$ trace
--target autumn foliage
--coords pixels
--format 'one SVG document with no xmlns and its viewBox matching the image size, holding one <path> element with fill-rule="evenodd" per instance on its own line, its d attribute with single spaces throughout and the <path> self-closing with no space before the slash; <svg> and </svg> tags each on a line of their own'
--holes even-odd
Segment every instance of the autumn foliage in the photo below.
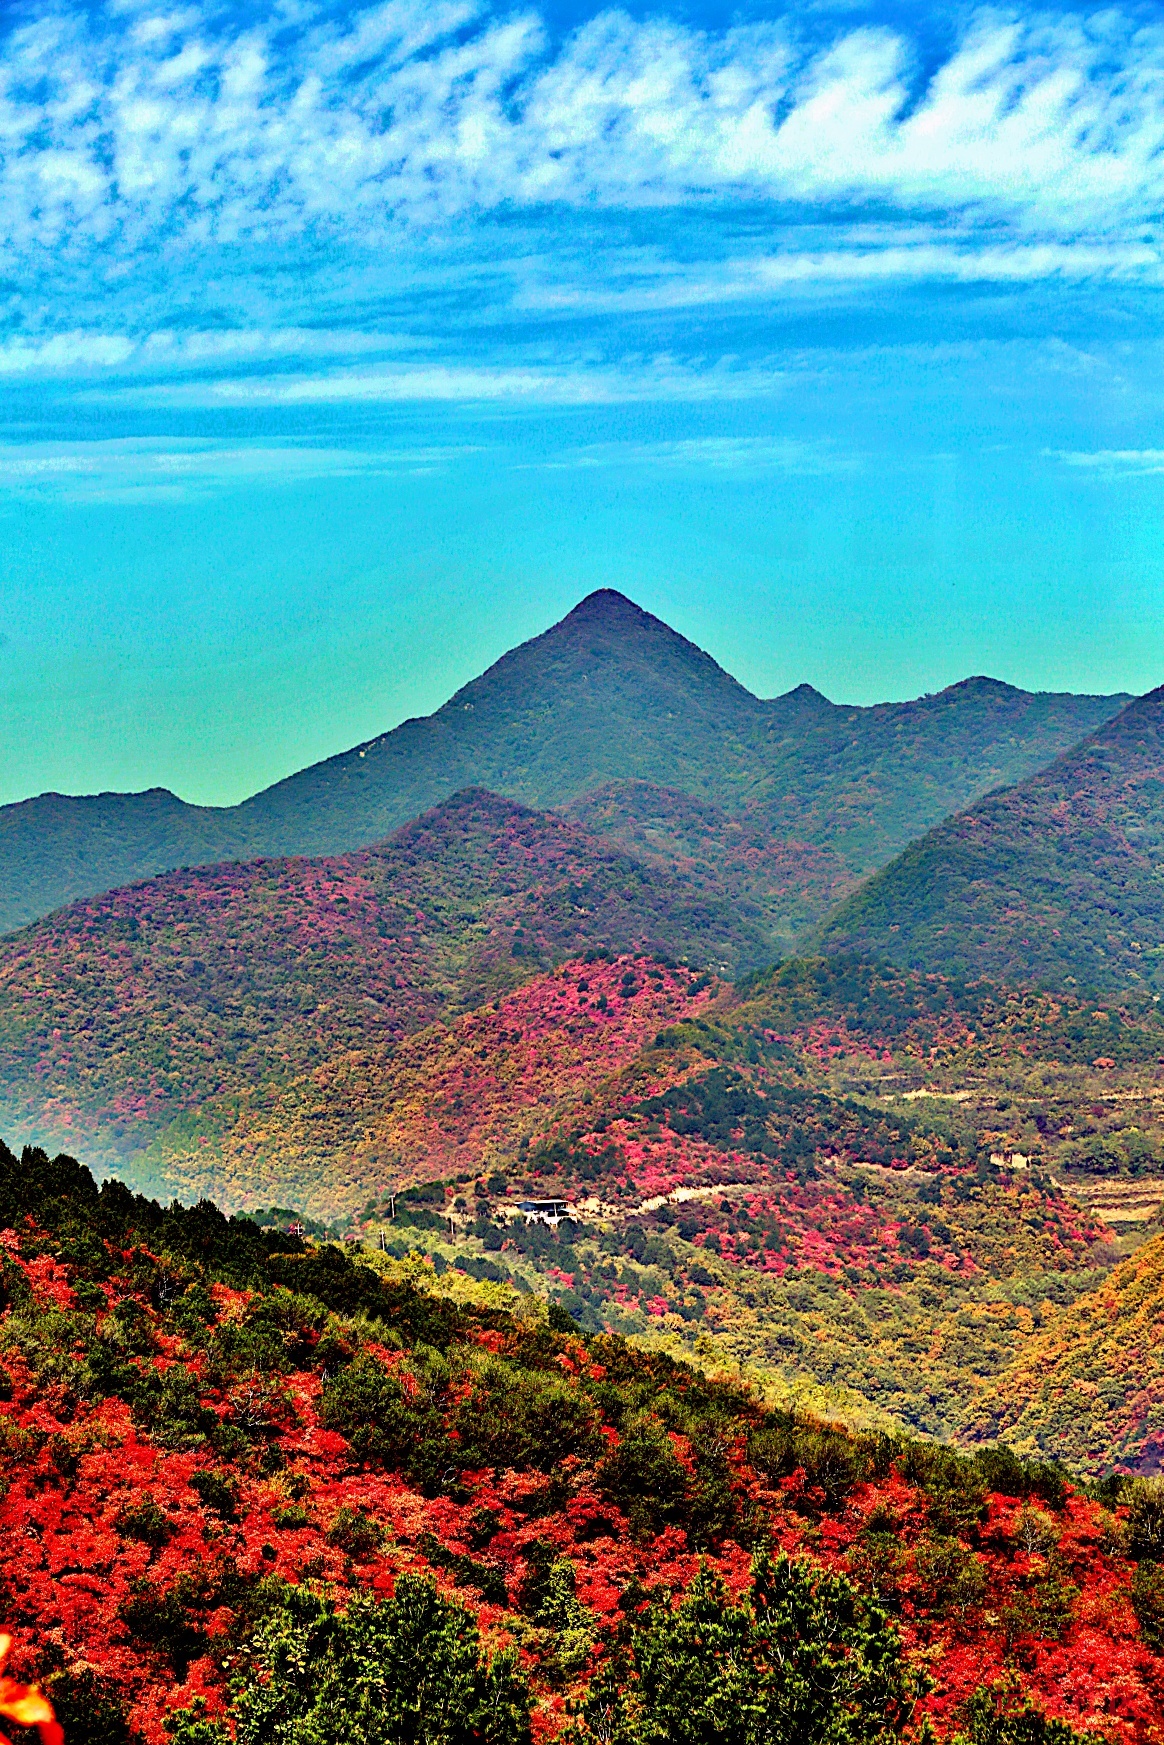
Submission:
<svg viewBox="0 0 1164 1745">
<path fill-rule="evenodd" d="M 862 1655 L 883 1716 L 892 1665 L 903 1730 L 929 1719 L 939 1738 L 1026 1710 L 1129 1744 L 1158 1736 L 1164 1668 L 1155 1572 L 1164 1532 L 1137 1493 L 1091 1499 L 1053 1468 L 996 1451 L 974 1457 L 884 1433 L 857 1435 L 762 1405 L 749 1391 L 606 1335 L 555 1329 L 533 1299 L 518 1314 L 449 1296 L 435 1270 L 414 1263 L 374 1269 L 332 1248 L 223 1217 L 208 1205 L 167 1211 L 110 1183 L 100 1190 L 70 1159 L 1 1154 L 0 1185 L 5 1220 L 0 1544 L 20 1677 L 38 1681 L 77 1737 L 162 1744 L 168 1726 L 189 1745 L 228 1724 L 245 1740 L 272 1737 L 246 1690 L 275 1687 L 304 1641 L 326 1640 L 341 1683 L 380 1642 L 440 1641 L 439 1667 L 464 1662 L 466 1702 L 501 1703 L 514 1739 L 526 1722 L 539 1741 L 587 1728 L 594 1738 L 653 1740 L 690 1671 L 685 1645 L 710 1594 L 730 1636 L 707 1703 L 727 1700 L 735 1649 L 767 1665 L 766 1619 L 791 1606 L 812 1656 Z M 789 1690 L 759 1671 L 754 1700 L 781 1715 Z M 819 1604 L 830 1619 L 852 1617 L 841 1638 L 810 1623 Z M 314 1701 L 336 1708 L 323 1674 Z"/>
</svg>

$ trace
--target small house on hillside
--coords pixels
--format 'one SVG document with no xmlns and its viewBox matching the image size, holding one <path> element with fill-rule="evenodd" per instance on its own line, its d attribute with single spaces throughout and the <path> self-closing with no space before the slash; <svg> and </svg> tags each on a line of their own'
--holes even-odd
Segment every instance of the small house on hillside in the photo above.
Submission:
<svg viewBox="0 0 1164 1745">
<path fill-rule="evenodd" d="M 519 1209 L 527 1225 L 539 1223 L 556 1228 L 559 1223 L 569 1215 L 570 1209 L 566 1201 L 558 1199 L 520 1201 Z"/>
</svg>

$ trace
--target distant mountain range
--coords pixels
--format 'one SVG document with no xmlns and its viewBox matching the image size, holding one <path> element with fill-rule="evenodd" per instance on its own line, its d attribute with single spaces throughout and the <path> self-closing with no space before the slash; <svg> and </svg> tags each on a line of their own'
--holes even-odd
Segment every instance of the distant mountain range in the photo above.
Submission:
<svg viewBox="0 0 1164 1745">
<path fill-rule="evenodd" d="M 71 905 L 0 944 L 0 1129 L 83 1148 L 101 1167 L 120 1170 L 170 1124 L 202 1110 L 186 1139 L 216 1132 L 233 1101 L 371 1047 L 389 1051 L 423 1026 L 498 997 L 572 953 L 598 946 L 679 954 L 701 967 L 732 973 L 765 955 L 756 907 L 705 894 L 697 881 L 639 861 L 565 820 L 471 789 L 427 814 L 373 849 L 317 859 L 273 859 L 173 872 Z"/>
<path fill-rule="evenodd" d="M 364 1091 L 345 1109 L 353 1137 L 334 1130 L 335 1095 L 297 1092 L 294 1121 L 280 1101 L 289 1085 L 352 1083 L 349 1062 L 375 1054 L 373 1102 L 394 1096 L 391 1057 L 413 1035 L 505 995 L 569 957 L 588 950 L 641 951 L 728 980 L 787 956 L 815 930 L 821 950 L 1011 983 L 1164 984 L 1164 691 L 1139 700 L 1030 695 L 979 679 L 910 704 L 838 708 L 805 687 L 771 703 L 754 699 L 703 653 L 615 593 L 592 595 L 552 631 L 510 654 L 433 716 L 305 772 L 230 811 L 190 808 L 166 794 L 39 800 L 0 811 L 8 907 L 46 905 L 72 887 L 122 878 L 117 888 L 80 897 L 0 941 L 0 1131 L 83 1149 L 97 1166 L 165 1184 L 196 1179 L 233 1201 L 263 1133 L 296 1134 L 292 1149 L 330 1169 L 351 1153 Z M 227 1176 L 191 1168 L 191 1148 L 216 1147 L 227 1131 L 238 1134 Z M 466 785 L 403 824 L 425 797 L 473 777 L 509 791 Z M 861 885 L 868 868 L 920 833 L 894 862 Z M 980 788 L 1016 774 L 1026 778 L 981 798 Z M 169 860 L 205 862 L 134 878 Z"/>
<path fill-rule="evenodd" d="M 641 805 L 657 819 L 660 788 L 680 797 L 655 856 L 683 855 L 692 804 L 708 807 L 700 833 L 743 817 L 754 848 L 789 842 L 790 898 L 784 902 L 784 872 L 770 870 L 748 894 L 763 903 L 782 945 L 803 924 L 820 917 L 844 885 L 883 865 L 909 841 L 996 786 L 1024 779 L 1120 710 L 1128 698 L 1027 693 L 988 679 L 974 678 L 917 701 L 864 708 L 834 705 L 806 684 L 775 700 L 758 700 L 694 645 L 614 591 L 587 596 L 559 625 L 509 653 L 436 711 L 301 772 L 232 808 L 191 807 L 164 790 L 83 797 L 46 795 L 0 809 L 0 932 L 8 932 L 73 900 L 175 868 L 269 856 L 336 854 L 370 844 L 465 787 L 482 787 L 538 808 L 567 806 L 614 783 L 648 784 L 650 792 L 627 790 L 601 829 L 617 840 L 642 839 Z M 801 854 L 803 844 L 828 852 L 828 861 Z"/>
<path fill-rule="evenodd" d="M 934 828 L 845 901 L 818 935 L 823 950 L 863 952 L 909 967 L 1061 985 L 1069 978 L 1100 989 L 1142 984 L 1164 992 L 1164 686 L 1135 701 L 1080 745 L 1022 783 L 992 794 Z"/>
</svg>

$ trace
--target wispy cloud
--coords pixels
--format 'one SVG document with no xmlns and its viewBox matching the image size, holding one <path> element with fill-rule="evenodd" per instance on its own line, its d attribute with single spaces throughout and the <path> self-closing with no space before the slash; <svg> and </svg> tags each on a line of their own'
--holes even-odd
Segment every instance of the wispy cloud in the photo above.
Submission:
<svg viewBox="0 0 1164 1745">
<path fill-rule="evenodd" d="M 770 395 L 779 387 L 783 372 L 770 362 L 732 359 L 681 361 L 669 356 L 635 358 L 619 363 L 604 363 L 591 357 L 563 353 L 557 364 L 524 367 L 423 364 L 328 370 L 309 373 L 225 375 L 189 382 L 158 382 L 149 389 L 114 390 L 128 393 L 135 404 L 206 409 L 289 409 L 349 405 L 390 406 L 415 404 L 505 406 L 615 406 L 645 402 L 740 400 Z"/>
<path fill-rule="evenodd" d="M 873 246 L 854 236 L 845 249 L 790 248 L 760 256 L 740 256 L 721 263 L 654 262 L 629 283 L 528 283 L 516 299 L 519 308 L 612 314 L 676 310 L 729 303 L 767 303 L 774 296 L 818 295 L 831 289 L 929 283 L 963 285 L 1030 285 L 1038 282 L 1096 280 L 1158 285 L 1164 277 L 1164 253 L 1147 242 L 1091 243 L 946 240 L 909 236 L 904 224 L 892 236 L 884 235 Z"/>
<path fill-rule="evenodd" d="M 486 454 L 479 444 L 331 447 L 308 443 L 251 441 L 230 443 L 170 438 L 127 438 L 83 441 L 0 443 L 0 496 L 39 497 L 78 503 L 185 502 L 228 489 L 295 487 L 324 479 L 425 476 Z M 540 470 L 638 468 L 736 475 L 767 473 L 812 477 L 851 473 L 861 468 L 863 457 L 827 445 L 776 437 L 705 436 L 649 442 L 617 441 L 576 446 L 536 461 L 523 460 L 519 452 L 498 448 L 492 457 L 495 464 L 520 470 L 533 465 Z"/>
<path fill-rule="evenodd" d="M 48 375 L 151 375 L 229 369 L 242 364 L 265 367 L 299 359 L 325 360 L 368 353 L 391 353 L 404 343 L 416 350 L 416 337 L 396 343 L 391 335 L 342 330 L 330 331 L 289 326 L 272 330 L 104 332 L 82 329 L 47 334 L 25 333 L 0 341 L 0 376 Z"/>
<path fill-rule="evenodd" d="M 1055 458 L 1067 466 L 1090 475 L 1110 478 L 1158 475 L 1164 473 L 1164 449 L 1129 449 L 1125 450 L 1098 450 L 1090 452 L 1052 451 Z"/>
<path fill-rule="evenodd" d="M 832 10 L 703 31 L 659 8 L 645 18 L 607 7 L 557 36 L 535 3 L 505 11 L 498 0 L 251 0 L 245 8 L 169 7 L 152 0 L 32 0 L 0 21 L 0 380 L 31 416 L 101 403 L 171 416 L 176 428 L 271 430 L 314 430 L 321 454 L 334 439 L 332 407 L 383 427 L 396 407 L 575 408 L 774 397 L 803 366 L 762 318 L 887 304 L 892 291 L 968 308 L 987 286 L 1009 296 L 1156 293 L 1162 277 L 1157 215 L 1164 204 L 1164 29 L 1134 12 L 974 12 L 936 66 L 908 34 Z M 131 490 L 194 490 L 194 461 L 177 484 L 135 477 Z"/>
<path fill-rule="evenodd" d="M 552 459 L 534 464 L 554 469 L 629 467 L 661 468 L 711 474 L 779 473 L 787 476 L 820 477 L 859 472 L 865 458 L 853 452 L 841 452 L 822 443 L 808 443 L 784 438 L 728 436 L 704 436 L 651 442 L 617 442 L 588 445 L 564 451 Z"/>
<path fill-rule="evenodd" d="M 99 249 L 108 260 L 218 248 L 272 251 L 294 244 L 373 248 L 397 225 L 430 226 L 500 208 L 645 208 L 711 199 L 815 207 L 861 202 L 1015 228 L 1019 240 L 1045 246 L 1013 253 L 995 236 L 978 259 L 978 275 L 1068 271 L 1064 250 L 1078 246 L 1085 271 L 1155 264 L 1154 250 L 1127 254 L 1164 199 L 1164 31 L 1113 11 L 1016 19 L 981 11 L 943 64 L 922 79 L 915 44 L 898 32 L 862 26 L 816 41 L 778 21 L 704 33 L 678 22 L 605 10 L 556 43 L 535 10 L 499 13 L 467 0 L 385 0 L 353 12 L 313 2 L 236 12 L 164 11 L 130 0 L 114 8 L 46 6 L 9 24 L 0 65 L 0 207 L 5 245 L 16 258 L 80 257 Z M 872 253 L 770 263 L 771 280 L 874 271 Z M 907 250 L 882 256 L 885 272 L 976 272 L 966 246 L 931 260 Z"/>
<path fill-rule="evenodd" d="M 0 444 L 0 494 L 47 496 L 77 502 L 180 502 L 227 487 L 295 485 L 324 478 L 424 474 L 475 451 L 469 447 L 390 450 L 324 448 L 308 444 L 216 443 L 194 440 L 131 438 L 75 442 Z"/>
</svg>

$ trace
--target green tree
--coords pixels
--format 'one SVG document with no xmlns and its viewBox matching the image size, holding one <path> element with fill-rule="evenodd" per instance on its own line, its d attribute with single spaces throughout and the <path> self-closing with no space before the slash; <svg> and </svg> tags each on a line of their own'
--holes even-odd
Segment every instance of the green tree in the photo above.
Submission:
<svg viewBox="0 0 1164 1745">
<path fill-rule="evenodd" d="M 1164 1481 L 1159 1478 L 1131 1480 L 1123 1493 L 1127 1504 L 1127 1526 L 1128 1548 L 1130 1556 L 1138 1561 L 1153 1560 L 1164 1561 Z"/>
<path fill-rule="evenodd" d="M 616 1745 L 887 1745 L 901 1737 L 924 1683 L 904 1661 L 901 1640 L 879 1607 L 863 1599 L 844 1577 L 815 1570 L 806 1563 L 760 1554 L 754 1561 L 751 1591 L 732 1603 L 719 1576 L 704 1567 L 677 1608 L 665 1597 L 652 1604 L 622 1664 L 611 1664 L 586 1706 L 586 1737 Z"/>
<path fill-rule="evenodd" d="M 688 1479 L 664 1425 L 653 1413 L 640 1412 L 627 1419 L 618 1443 L 597 1464 L 597 1485 L 601 1495 L 618 1506 L 627 1517 L 636 1537 L 645 1538 L 662 1530 L 667 1524 L 683 1520 L 688 1500 Z"/>
<path fill-rule="evenodd" d="M 258 1627 L 250 1672 L 236 1686 L 231 1713 L 235 1745 L 437 1745 L 529 1745 L 529 1696 L 512 1654 L 485 1659 L 474 1622 L 464 1607 L 442 1600 L 430 1580 L 402 1574 L 391 1599 L 381 1602 L 359 1595 L 343 1613 L 317 1591 L 289 1590 L 285 1605 Z M 169 1728 L 176 1745 L 228 1745 L 229 1731 L 191 1709 L 175 1717 Z"/>
<path fill-rule="evenodd" d="M 418 1383 L 410 1392 L 399 1378 L 416 1379 L 403 1367 L 391 1374 L 373 1354 L 361 1352 L 324 1384 L 320 1418 L 325 1426 L 346 1436 L 359 1459 L 404 1471 L 430 1493 L 437 1490 L 454 1457 L 441 1416 Z"/>
</svg>

